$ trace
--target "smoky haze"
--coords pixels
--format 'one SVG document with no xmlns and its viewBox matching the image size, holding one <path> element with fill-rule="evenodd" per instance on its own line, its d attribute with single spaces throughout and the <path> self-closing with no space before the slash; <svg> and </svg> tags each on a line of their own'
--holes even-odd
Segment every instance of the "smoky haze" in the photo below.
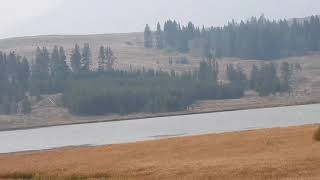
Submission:
<svg viewBox="0 0 320 180">
<path fill-rule="evenodd" d="M 175 19 L 183 23 L 191 21 L 197 25 L 216 26 L 222 25 L 233 19 L 237 21 L 248 18 L 252 16 L 259 16 L 263 14 L 269 18 L 273 19 L 299 17 L 303 17 L 312 15 L 319 14 L 320 0 L 267 0 L 263 1 L 259 0 L 167 0 L 94 0 L 65 0 L 59 6 L 40 16 L 35 17 L 27 22 L 18 24 L 13 28 L 1 34 L 1 38 L 20 36 L 56 34 L 85 34 L 108 33 L 116 33 L 137 32 L 142 31 L 146 23 L 150 24 L 153 29 L 158 21 L 162 23 L 168 19 Z"/>
</svg>

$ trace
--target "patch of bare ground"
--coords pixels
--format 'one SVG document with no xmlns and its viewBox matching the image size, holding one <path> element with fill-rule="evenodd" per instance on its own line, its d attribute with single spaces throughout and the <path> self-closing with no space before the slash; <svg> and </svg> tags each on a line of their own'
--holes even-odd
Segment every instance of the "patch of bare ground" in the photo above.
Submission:
<svg viewBox="0 0 320 180">
<path fill-rule="evenodd" d="M 281 179 L 285 180 L 292 179 L 310 179 L 315 180 L 320 178 L 320 143 L 312 139 L 313 135 L 317 128 L 316 126 L 304 126 L 300 127 L 281 128 L 251 131 L 236 133 L 228 133 L 193 137 L 177 138 L 166 140 L 143 142 L 130 144 L 60 150 L 55 150 L 43 152 L 8 155 L 0 155 L 0 178 L 36 177 L 39 179 L 55 178 L 66 179 L 75 179 L 88 178 L 97 179 L 101 178 L 120 179 L 240 179 Z"/>
</svg>

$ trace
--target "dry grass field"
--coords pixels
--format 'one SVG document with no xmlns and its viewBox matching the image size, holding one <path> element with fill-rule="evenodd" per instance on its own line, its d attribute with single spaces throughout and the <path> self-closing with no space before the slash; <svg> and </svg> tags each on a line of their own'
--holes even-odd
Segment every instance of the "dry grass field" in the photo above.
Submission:
<svg viewBox="0 0 320 180">
<path fill-rule="evenodd" d="M 316 132 L 317 126 L 303 126 L 278 129 L 272 129 L 211 135 L 192 137 L 188 137 L 120 145 L 116 145 L 97 147 L 53 150 L 44 152 L 36 152 L 6 155 L 0 155 L 0 178 L 6 179 L 15 178 L 56 179 L 79 179 L 83 178 L 96 179 L 227 179 L 235 179 L 240 180 L 255 179 L 279 179 L 283 180 L 300 179 L 305 179 L 316 180 L 320 179 L 320 142 L 313 141 L 313 134 Z"/>
</svg>

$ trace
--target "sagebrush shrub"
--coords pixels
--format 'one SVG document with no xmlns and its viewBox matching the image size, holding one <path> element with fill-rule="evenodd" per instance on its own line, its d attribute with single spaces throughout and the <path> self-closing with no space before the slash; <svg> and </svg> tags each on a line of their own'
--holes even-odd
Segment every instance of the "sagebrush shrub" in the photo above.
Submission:
<svg viewBox="0 0 320 180">
<path fill-rule="evenodd" d="M 320 141 L 320 127 L 319 127 L 314 134 L 314 140 L 319 141 Z"/>
</svg>

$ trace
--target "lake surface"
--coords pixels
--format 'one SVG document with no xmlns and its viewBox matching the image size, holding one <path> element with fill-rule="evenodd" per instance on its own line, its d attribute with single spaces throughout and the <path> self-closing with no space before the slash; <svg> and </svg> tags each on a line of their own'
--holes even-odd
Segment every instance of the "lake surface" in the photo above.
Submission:
<svg viewBox="0 0 320 180">
<path fill-rule="evenodd" d="M 123 121 L 72 125 L 51 127 L 35 129 L 8 131 L 0 132 L 0 153 L 6 153 L 41 150 L 65 147 L 74 146 L 83 146 L 87 145 L 91 146 L 100 145 L 117 144 L 174 137 L 183 136 L 203 135 L 206 134 L 250 130 L 265 128 L 283 127 L 303 125 L 320 123 L 320 103 L 313 105 L 309 105 L 274 108 L 259 109 L 225 112 L 178 116 Z"/>
</svg>

